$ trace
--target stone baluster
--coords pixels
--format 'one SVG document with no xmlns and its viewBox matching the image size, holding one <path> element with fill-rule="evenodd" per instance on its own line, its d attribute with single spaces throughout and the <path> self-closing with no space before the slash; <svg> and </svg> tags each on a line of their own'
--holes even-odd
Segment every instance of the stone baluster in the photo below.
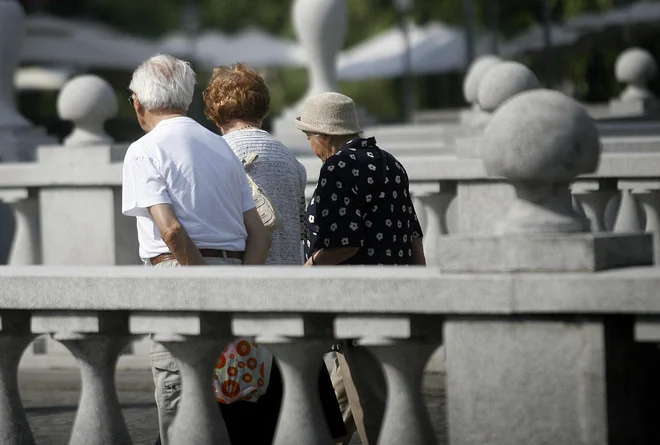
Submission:
<svg viewBox="0 0 660 445">
<path fill-rule="evenodd" d="M 338 316 L 335 321 L 335 333 L 338 338 L 361 338 L 360 346 L 368 347 L 380 361 L 386 380 L 387 402 L 378 441 L 378 445 L 396 445 L 404 443 L 408 445 L 436 444 L 435 435 L 422 393 L 422 383 L 425 366 L 431 355 L 441 342 L 441 332 L 439 320 L 433 317 L 427 318 L 400 316 L 381 317 L 345 316 Z"/>
<path fill-rule="evenodd" d="M 115 373 L 117 361 L 122 351 L 132 339 L 128 332 L 128 315 L 123 313 L 102 313 L 55 312 L 35 315 L 32 319 L 33 332 L 44 333 L 52 333 L 54 338 L 68 348 L 77 360 L 80 367 L 82 386 L 80 400 L 70 439 L 69 445 L 87 445 L 124 444 L 130 445 L 132 441 L 120 407 L 115 384 Z"/>
<path fill-rule="evenodd" d="M 584 181 L 579 181 L 573 184 L 572 189 L 573 195 L 581 205 L 587 218 L 592 222 L 591 230 L 595 232 L 602 232 L 607 230 L 606 217 L 606 211 L 608 204 L 618 193 L 617 185 L 615 180 L 588 180 Z"/>
<path fill-rule="evenodd" d="M 137 334 L 153 333 L 153 340 L 159 342 L 169 350 L 176 359 L 181 377 L 181 397 L 177 410 L 177 414 L 169 430 L 168 441 L 172 444 L 229 444 L 229 435 L 212 390 L 212 376 L 217 359 L 226 345 L 231 342 L 230 321 L 226 315 L 211 313 L 132 313 L 130 319 L 130 331 Z"/>
<path fill-rule="evenodd" d="M 215 444 L 229 444 L 229 438 L 226 426 L 220 415 L 216 401 L 211 390 L 211 385 L 214 367 L 218 357 L 225 346 L 232 339 L 226 338 L 224 342 L 218 338 L 208 337 L 184 336 L 173 337 L 155 336 L 154 340 L 162 343 L 172 354 L 176 358 L 181 376 L 182 394 L 176 417 L 169 432 L 169 442 L 173 444 L 184 443 Z"/>
<path fill-rule="evenodd" d="M 237 336 L 256 336 L 260 344 L 266 345 L 274 352 L 281 369 L 284 386 L 283 404 L 273 445 L 308 444 L 329 445 L 333 443 L 321 404 L 318 386 L 318 377 L 323 356 L 328 350 L 328 345 L 332 344 L 331 318 L 325 316 L 297 315 L 249 315 L 236 315 L 233 321 L 233 333 Z"/>
<path fill-rule="evenodd" d="M 35 265 L 41 263 L 41 249 L 39 219 L 39 211 L 38 198 L 32 194 L 29 189 L 18 189 L 14 190 L 6 190 L 0 192 L 0 200 L 9 204 L 15 217 L 15 229 L 9 257 L 8 261 L 8 265 Z"/>
<path fill-rule="evenodd" d="M 644 212 L 645 222 L 644 232 L 653 234 L 654 244 L 654 257 L 656 260 L 660 259 L 660 181 L 635 181 L 637 187 L 639 192 L 634 194 L 637 201 L 642 207 Z"/>
<path fill-rule="evenodd" d="M 423 213 L 425 218 L 424 233 L 424 249 L 428 265 L 437 265 L 439 252 L 438 247 L 438 238 L 449 233 L 447 219 L 447 212 L 450 204 L 456 195 L 456 183 L 443 181 L 438 184 L 433 186 L 433 190 L 426 192 L 422 192 L 417 196 L 417 200 L 423 205 Z"/>
<path fill-rule="evenodd" d="M 634 191 L 621 180 L 618 185 L 621 190 L 621 197 L 619 206 L 613 228 L 613 232 L 618 233 L 643 233 L 645 225 L 644 216 L 635 196 Z"/>
<path fill-rule="evenodd" d="M 617 116 L 636 116 L 660 113 L 660 102 L 647 85 L 658 75 L 658 66 L 652 55 L 646 50 L 639 48 L 630 48 L 622 53 L 618 58 L 615 67 L 615 77 L 620 82 L 626 84 L 626 87 L 619 97 L 610 102 L 610 114 Z"/>
<path fill-rule="evenodd" d="M 381 362 L 386 379 L 388 392 L 387 405 L 379 438 L 378 445 L 396 445 L 404 443 L 412 445 L 424 445 L 436 443 L 435 435 L 422 393 L 422 386 L 425 366 L 430 356 L 439 347 L 439 342 L 430 342 L 418 339 L 412 340 L 388 340 L 380 342 L 365 342 Z"/>
<path fill-rule="evenodd" d="M 35 337 L 30 331 L 30 314 L 22 311 L 4 311 L 0 316 L 1 327 L 0 338 L 0 391 L 0 437 L 3 445 L 35 445 L 31 429 L 20 397 L 18 383 L 18 366 L 22 355 L 26 348 Z"/>
</svg>

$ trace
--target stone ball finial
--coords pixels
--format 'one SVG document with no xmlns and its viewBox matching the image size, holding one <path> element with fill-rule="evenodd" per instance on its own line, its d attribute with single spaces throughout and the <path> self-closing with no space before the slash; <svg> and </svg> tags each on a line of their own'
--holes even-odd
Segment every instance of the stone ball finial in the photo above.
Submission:
<svg viewBox="0 0 660 445">
<path fill-rule="evenodd" d="M 478 104 L 479 86 L 486 72 L 496 65 L 502 62 L 502 59 L 494 55 L 485 55 L 479 57 L 472 62 L 466 74 L 463 85 L 463 93 L 466 101 L 470 104 Z"/>
<path fill-rule="evenodd" d="M 57 109 L 60 119 L 72 121 L 74 125 L 74 130 L 64 141 L 65 146 L 86 146 L 109 143 L 113 140 L 105 133 L 104 126 L 105 121 L 116 116 L 118 109 L 117 95 L 108 82 L 96 75 L 83 75 L 72 78 L 60 91 L 57 102 Z"/>
<path fill-rule="evenodd" d="M 640 48 L 630 48 L 622 53 L 617 59 L 615 66 L 615 74 L 617 81 L 628 85 L 621 95 L 621 100 L 630 100 L 645 99 L 655 97 L 648 87 L 648 82 L 652 80 L 658 73 L 658 67 L 656 61 L 648 51 Z"/>
<path fill-rule="evenodd" d="M 494 66 L 485 73 L 479 87 L 478 102 L 483 111 L 492 112 L 500 106 L 507 100 L 520 93 L 529 90 L 541 88 L 541 85 L 536 75 L 527 67 L 517 62 L 503 62 Z"/>
<path fill-rule="evenodd" d="M 577 175 L 594 172 L 598 166 L 601 148 L 598 130 L 594 121 L 580 104 L 571 98 L 557 91 L 538 89 L 517 94 L 498 109 L 486 129 L 481 151 L 481 156 L 489 174 L 506 178 L 515 186 L 517 199 L 507 218 L 499 227 L 499 233 L 524 233 L 573 232 L 588 231 L 591 227 L 589 221 L 575 212 L 568 186 Z"/>
</svg>

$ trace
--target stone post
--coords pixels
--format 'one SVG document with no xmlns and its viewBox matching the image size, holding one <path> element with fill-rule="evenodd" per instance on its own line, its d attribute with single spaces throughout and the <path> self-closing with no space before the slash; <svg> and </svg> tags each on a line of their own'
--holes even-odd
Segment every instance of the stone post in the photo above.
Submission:
<svg viewBox="0 0 660 445">
<path fill-rule="evenodd" d="M 345 41 L 348 27 L 348 8 L 346 0 L 294 0 L 292 10 L 293 24 L 300 43 L 304 50 L 308 61 L 309 87 L 304 96 L 295 104 L 289 108 L 285 109 L 281 116 L 275 119 L 273 132 L 277 138 L 295 152 L 306 152 L 310 149 L 303 133 L 297 130 L 294 125 L 294 119 L 299 116 L 300 110 L 305 99 L 310 96 L 326 92 L 339 92 L 336 61 Z M 372 123 L 373 119 L 358 105 L 357 110 L 358 118 L 363 128 Z"/>
<path fill-rule="evenodd" d="M 481 147 L 487 142 L 484 136 L 484 131 L 496 110 L 512 97 L 522 92 L 539 88 L 539 82 L 537 76 L 525 66 L 515 62 L 490 61 L 486 60 L 483 65 L 493 64 L 481 77 L 476 88 L 470 86 L 477 81 L 466 79 L 466 92 L 470 98 L 474 97 L 481 114 L 481 126 L 470 126 L 471 136 L 457 139 L 455 144 L 457 158 L 481 159 Z M 461 233 L 492 233 L 495 228 L 491 221 L 501 219 L 507 210 L 506 204 L 514 199 L 515 191 L 510 184 L 503 181 L 481 180 L 479 181 L 459 181 L 457 186 L 458 226 Z M 476 66 L 469 77 L 473 78 L 478 74 L 479 66 Z"/>
<path fill-rule="evenodd" d="M 64 179 L 50 187 L 40 188 L 39 196 L 44 265 L 102 265 L 139 264 L 135 221 L 121 214 L 121 188 L 116 186 L 121 173 L 122 150 L 112 145 L 112 140 L 103 129 L 103 123 L 117 113 L 117 98 L 109 84 L 99 77 L 84 74 L 73 79 L 64 86 L 58 98 L 58 111 L 61 119 L 74 121 L 74 129 L 61 146 L 40 147 L 38 155 L 41 166 L 58 171 Z M 79 176 L 90 178 L 84 181 L 76 180 Z"/>
<path fill-rule="evenodd" d="M 17 111 L 14 95 L 15 94 L 13 84 L 14 74 L 18 66 L 25 24 L 25 15 L 18 1 L 12 0 L 0 0 L 0 28 L 1 32 L 0 45 L 0 59 L 2 63 L 0 67 L 0 130 L 6 131 L 11 128 L 29 127 L 30 123 Z M 3 143 L 2 158 L 9 156 Z"/>
<path fill-rule="evenodd" d="M 470 65 L 466 73 L 463 84 L 463 92 L 466 102 L 470 105 L 469 109 L 462 112 L 460 116 L 460 123 L 463 125 L 471 126 L 474 120 L 478 118 L 481 113 L 481 110 L 478 101 L 479 86 L 485 74 L 493 67 L 502 62 L 502 59 L 495 55 L 486 55 L 476 58 Z"/>
<path fill-rule="evenodd" d="M 473 86 L 477 86 L 476 90 L 477 94 L 474 100 L 474 105 L 478 111 L 473 117 L 469 124 L 469 130 L 470 136 L 456 140 L 455 147 L 457 158 L 479 158 L 479 148 L 483 135 L 482 131 L 487 125 L 492 117 L 492 113 L 508 99 L 524 91 L 540 88 L 540 83 L 537 77 L 528 67 L 516 62 L 505 62 L 492 59 L 484 59 L 482 66 L 487 68 L 479 80 L 478 84 L 472 79 L 479 71 L 470 75 L 466 80 L 466 97 L 473 97 L 474 90 Z"/>
<path fill-rule="evenodd" d="M 334 92 L 339 91 L 336 62 L 337 57 L 344 44 L 348 27 L 348 8 L 345 0 L 295 0 L 293 4 L 293 20 L 296 33 L 308 59 L 309 81 L 309 88 L 303 99 L 310 96 L 326 92 Z"/>
<path fill-rule="evenodd" d="M 615 72 L 617 81 L 627 85 L 619 97 L 610 101 L 610 113 L 614 116 L 634 116 L 655 115 L 660 112 L 660 101 L 648 87 L 649 82 L 658 75 L 658 67 L 656 61 L 648 51 L 640 48 L 630 48 L 622 53 L 616 61 Z"/>
<path fill-rule="evenodd" d="M 487 319 L 467 315 L 447 317 L 444 325 L 447 371 L 448 412 L 451 444 L 527 445 L 532 442 L 590 445 L 609 443 L 635 443 L 634 440 L 612 441 L 613 437 L 633 436 L 638 425 L 625 411 L 637 400 L 658 395 L 614 390 L 624 384 L 636 387 L 628 375 L 636 375 L 641 360 L 622 361 L 617 358 L 628 351 L 636 351 L 632 331 L 622 337 L 624 319 L 570 315 L 562 316 L 550 310 L 551 315 L 492 316 Z M 502 278 L 524 279 L 524 273 L 564 274 L 569 273 L 589 274 L 599 270 L 652 263 L 651 236 L 643 234 L 590 233 L 590 220 L 575 211 L 569 186 L 578 175 L 595 172 L 599 162 L 600 144 L 598 129 L 584 108 L 572 99 L 556 91 L 539 89 L 515 95 L 497 110 L 485 132 L 481 154 L 489 176 L 506 178 L 516 190 L 514 201 L 492 235 L 444 236 L 440 243 L 442 272 L 469 274 L 502 274 Z M 614 423 L 618 426 L 616 431 L 608 427 Z M 506 411 L 506 416 L 492 416 Z"/>
<path fill-rule="evenodd" d="M 14 75 L 19 64 L 21 46 L 25 27 L 25 13 L 17 0 L 0 0 L 0 142 L 0 162 L 34 161 L 36 146 L 46 143 L 54 143 L 55 139 L 48 136 L 43 128 L 36 127 L 20 114 L 16 106 L 14 86 Z M 0 213 L 0 246 L 12 246 L 9 255 L 9 264 L 38 264 L 38 257 L 33 253 L 38 247 L 25 242 L 27 239 L 14 240 L 14 232 L 10 228 L 15 226 L 16 236 L 30 233 L 32 225 L 36 223 L 36 214 L 32 211 L 35 206 L 32 197 L 27 204 L 14 198 L 1 205 L 11 207 L 11 211 Z M 3 247 L 0 257 L 5 257 L 7 248 Z M 12 221 L 12 216 L 16 216 L 16 222 Z"/>
</svg>

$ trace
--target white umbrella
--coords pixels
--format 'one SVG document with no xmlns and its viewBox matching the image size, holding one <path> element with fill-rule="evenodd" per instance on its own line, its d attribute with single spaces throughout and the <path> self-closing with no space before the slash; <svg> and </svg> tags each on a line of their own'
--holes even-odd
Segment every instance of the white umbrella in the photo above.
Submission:
<svg viewBox="0 0 660 445">
<path fill-rule="evenodd" d="M 303 49 L 297 42 L 275 36 L 256 28 L 249 28 L 232 37 L 232 63 L 239 62 L 244 62 L 256 68 L 275 67 L 297 67 L 306 65 L 306 57 Z"/>
<path fill-rule="evenodd" d="M 305 66 L 305 57 L 301 47 L 295 42 L 272 35 L 256 28 L 248 28 L 235 35 L 228 35 L 212 30 L 208 30 L 191 39 L 184 34 L 180 33 L 171 34 L 161 41 L 161 48 L 167 52 L 189 58 L 207 69 L 222 65 L 244 62 L 254 68 Z"/>
<path fill-rule="evenodd" d="M 579 15 L 570 19 L 566 23 L 567 28 L 583 31 L 591 31 L 600 30 L 609 27 L 648 22 L 655 22 L 660 21 L 660 3 L 643 1 L 604 12 L 598 13 L 587 13 Z"/>
<path fill-rule="evenodd" d="M 221 53 L 226 52 L 230 42 L 230 38 L 224 34 L 217 31 L 206 31 L 192 38 L 185 33 L 181 32 L 177 32 L 166 35 L 160 42 L 159 47 L 161 51 L 200 64 L 207 69 L 217 65 L 208 60 L 208 54 L 213 51 Z"/>
<path fill-rule="evenodd" d="M 341 80 L 356 80 L 368 78 L 382 78 L 399 76 L 405 74 L 405 55 L 406 47 L 403 33 L 398 27 L 394 27 L 360 44 L 341 53 L 338 62 L 338 75 Z M 466 64 L 466 45 L 464 33 L 458 29 L 436 22 L 432 22 L 422 27 L 411 24 L 409 33 L 410 49 L 413 74 L 422 74 L 446 72 L 460 69 Z"/>
<path fill-rule="evenodd" d="M 39 91 L 53 90 L 54 91 L 61 89 L 68 80 L 74 74 L 73 70 L 65 68 L 28 67 L 22 67 L 17 70 L 14 76 L 14 85 L 17 90 L 22 91 L 28 90 Z"/>
<path fill-rule="evenodd" d="M 26 34 L 23 40 L 21 55 L 21 63 L 38 63 L 85 67 L 89 68 L 134 69 L 137 65 L 157 52 L 157 47 L 148 40 L 115 31 L 104 25 L 88 22 L 70 20 L 49 16 L 40 15 L 26 17 Z"/>
<path fill-rule="evenodd" d="M 544 29 L 539 26 L 533 26 L 522 32 L 503 44 L 500 49 L 500 53 L 505 57 L 512 57 L 526 52 L 542 50 L 545 46 L 544 35 Z M 575 43 L 580 37 L 580 33 L 560 26 L 551 26 L 551 41 L 553 47 L 569 46 Z"/>
</svg>

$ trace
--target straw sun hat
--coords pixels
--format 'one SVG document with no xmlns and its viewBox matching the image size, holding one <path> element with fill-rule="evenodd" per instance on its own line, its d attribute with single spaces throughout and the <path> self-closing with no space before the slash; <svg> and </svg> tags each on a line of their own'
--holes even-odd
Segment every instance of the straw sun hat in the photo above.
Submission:
<svg viewBox="0 0 660 445">
<path fill-rule="evenodd" d="M 356 109 L 354 101 L 349 97 L 339 93 L 333 92 L 328 92 L 308 97 L 303 104 L 301 116 L 296 118 L 296 127 L 300 130 L 306 132 L 327 135 L 350 135 L 362 133 L 357 117 Z"/>
</svg>

